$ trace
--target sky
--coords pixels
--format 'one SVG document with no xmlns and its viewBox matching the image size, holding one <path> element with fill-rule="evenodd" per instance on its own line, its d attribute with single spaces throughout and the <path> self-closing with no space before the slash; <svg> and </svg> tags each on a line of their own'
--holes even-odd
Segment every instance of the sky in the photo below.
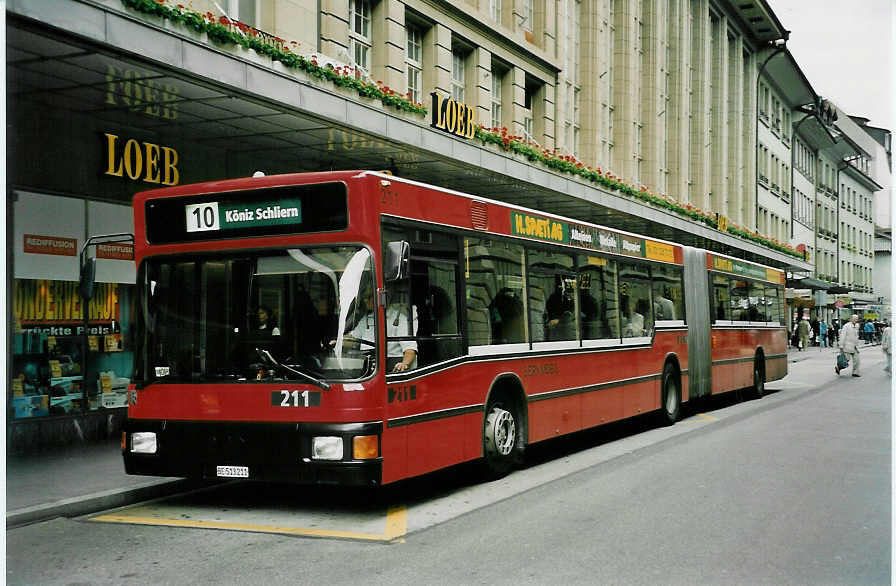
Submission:
<svg viewBox="0 0 896 586">
<path fill-rule="evenodd" d="M 791 31 L 787 46 L 817 94 L 832 101 L 847 114 L 869 118 L 869 125 L 894 130 L 893 75 L 893 18 L 894 0 L 766 0 L 785 29 Z"/>
</svg>

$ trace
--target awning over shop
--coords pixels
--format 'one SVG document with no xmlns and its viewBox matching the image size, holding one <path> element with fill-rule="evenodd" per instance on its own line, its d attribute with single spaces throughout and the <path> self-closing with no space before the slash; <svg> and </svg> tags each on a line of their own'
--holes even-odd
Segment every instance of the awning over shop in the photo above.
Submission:
<svg viewBox="0 0 896 586">
<path fill-rule="evenodd" d="M 813 277 L 804 277 L 797 279 L 787 279 L 786 284 L 787 287 L 797 289 L 806 289 L 830 291 L 835 284 L 830 282 L 821 280 Z"/>
</svg>

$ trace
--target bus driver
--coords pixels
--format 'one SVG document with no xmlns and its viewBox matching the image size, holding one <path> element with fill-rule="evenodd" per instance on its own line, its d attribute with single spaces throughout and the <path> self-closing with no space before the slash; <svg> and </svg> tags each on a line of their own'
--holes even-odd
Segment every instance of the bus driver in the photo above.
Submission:
<svg viewBox="0 0 896 586">
<path fill-rule="evenodd" d="M 388 307 L 386 313 L 387 352 L 386 372 L 399 373 L 416 367 L 416 359 L 418 348 L 416 340 L 395 340 L 396 337 L 407 336 L 410 331 L 408 324 L 408 312 L 402 304 L 392 303 Z M 363 313 L 352 330 L 347 334 L 352 338 L 373 342 L 376 338 L 375 323 L 375 299 L 373 287 L 366 285 L 360 297 L 363 301 Z M 416 311 L 414 311 L 413 321 L 415 336 L 417 326 Z M 344 341 L 344 345 L 353 345 L 352 341 Z"/>
</svg>

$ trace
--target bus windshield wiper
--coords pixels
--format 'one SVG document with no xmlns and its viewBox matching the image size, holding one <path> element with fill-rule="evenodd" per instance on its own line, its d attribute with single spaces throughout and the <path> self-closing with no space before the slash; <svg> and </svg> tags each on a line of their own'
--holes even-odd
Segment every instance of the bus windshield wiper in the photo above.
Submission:
<svg viewBox="0 0 896 586">
<path fill-rule="evenodd" d="M 330 386 L 329 384 L 319 379 L 292 366 L 286 365 L 279 362 L 274 358 L 268 350 L 256 348 L 256 352 L 264 361 L 280 370 L 280 371 L 296 375 L 325 390 L 329 390 Z"/>
</svg>

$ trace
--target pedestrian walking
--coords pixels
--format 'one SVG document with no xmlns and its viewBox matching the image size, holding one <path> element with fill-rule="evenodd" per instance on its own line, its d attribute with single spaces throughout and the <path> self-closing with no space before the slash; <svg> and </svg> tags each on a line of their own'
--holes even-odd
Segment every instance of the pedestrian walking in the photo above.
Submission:
<svg viewBox="0 0 896 586">
<path fill-rule="evenodd" d="M 819 321 L 819 347 L 823 348 L 828 346 L 828 323 L 825 321 Z"/>
<path fill-rule="evenodd" d="M 865 340 L 866 344 L 872 344 L 874 340 L 874 325 L 870 320 L 866 320 L 864 324 L 863 330 L 865 335 Z"/>
<path fill-rule="evenodd" d="M 852 362 L 852 377 L 860 377 L 859 368 L 859 341 L 860 333 L 858 323 L 858 316 L 854 313 L 849 320 L 840 331 L 838 345 L 841 353 L 846 355 Z M 841 368 L 838 363 L 835 367 L 835 371 L 839 376 Z"/>
<path fill-rule="evenodd" d="M 806 348 L 808 348 L 810 331 L 811 331 L 811 326 L 808 318 L 804 317 L 800 322 L 798 327 L 799 329 L 799 350 L 801 351 Z"/>
<path fill-rule="evenodd" d="M 885 356 L 885 361 L 884 370 L 889 376 L 891 373 L 891 333 L 890 326 L 884 323 L 884 328 L 881 337 L 881 346 Z"/>
</svg>

